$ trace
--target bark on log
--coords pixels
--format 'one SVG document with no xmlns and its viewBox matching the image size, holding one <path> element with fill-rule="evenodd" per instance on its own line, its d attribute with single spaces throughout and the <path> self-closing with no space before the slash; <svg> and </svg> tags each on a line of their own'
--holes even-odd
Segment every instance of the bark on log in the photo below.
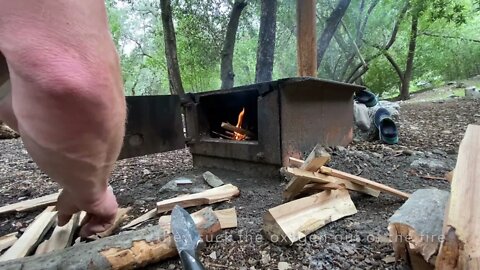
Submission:
<svg viewBox="0 0 480 270">
<path fill-rule="evenodd" d="M 118 270 L 142 268 L 147 265 L 169 258 L 174 257 L 177 253 L 174 241 L 171 235 L 169 228 L 163 228 L 158 225 L 137 231 L 126 232 L 126 233 L 105 238 L 92 242 L 83 244 L 79 244 L 61 251 L 53 252 L 48 254 L 4 262 L 0 264 L 0 269 L 5 270 L 13 270 L 64 269 L 68 270 L 85 269 L 113 269 Z M 211 208 L 206 208 L 193 216 L 196 221 L 197 228 L 204 239 L 212 239 L 221 230 L 219 221 Z"/>
<path fill-rule="evenodd" d="M 415 191 L 408 200 L 394 214 L 389 220 L 388 228 L 397 260 L 401 258 L 409 262 L 413 270 L 420 269 L 433 269 L 440 244 L 445 208 L 448 200 L 449 192 L 437 189 L 423 189 Z"/>
</svg>

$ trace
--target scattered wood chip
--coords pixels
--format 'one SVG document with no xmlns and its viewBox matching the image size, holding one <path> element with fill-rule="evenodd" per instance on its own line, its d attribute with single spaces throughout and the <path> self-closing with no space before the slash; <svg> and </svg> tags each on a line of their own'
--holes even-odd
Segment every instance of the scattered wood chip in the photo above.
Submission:
<svg viewBox="0 0 480 270">
<path fill-rule="evenodd" d="M 277 268 L 280 270 L 287 270 L 292 269 L 290 264 L 286 262 L 279 262 Z"/>
<path fill-rule="evenodd" d="M 394 214 L 389 220 L 388 228 L 395 253 L 397 259 L 403 259 L 408 262 L 413 269 L 422 269 L 433 268 L 435 263 L 435 257 L 438 252 L 442 233 L 442 228 L 446 204 L 449 196 L 449 192 L 436 189 L 421 189 L 414 192 L 411 196 Z"/>
<path fill-rule="evenodd" d="M 10 247 L 18 240 L 17 233 L 13 233 L 5 235 L 1 237 L 0 238 L 0 252 Z"/>
<path fill-rule="evenodd" d="M 480 209 L 478 206 L 478 199 L 480 196 L 480 125 L 469 125 L 459 148 L 457 161 L 451 184 L 451 191 L 443 226 L 443 230 L 444 240 L 441 245 L 436 264 L 436 269 L 478 269 L 480 265 L 480 238 L 478 234 L 480 231 Z"/>
<path fill-rule="evenodd" d="M 149 211 L 135 219 L 131 221 L 127 224 L 124 226 L 120 228 L 123 229 L 123 230 L 132 228 L 144 222 L 157 216 L 157 209 L 153 209 Z"/>
<path fill-rule="evenodd" d="M 225 184 L 224 183 L 220 178 L 219 178 L 215 175 L 209 171 L 206 171 L 203 175 L 204 180 L 212 187 L 214 188 L 219 187 Z"/>
<path fill-rule="evenodd" d="M 214 212 L 220 223 L 222 229 L 236 228 L 237 226 L 237 217 L 235 208 L 229 208 L 231 209 L 219 210 L 214 211 Z M 163 228 L 164 227 L 170 227 L 171 217 L 170 215 L 164 215 L 159 218 L 159 224 L 161 224 Z M 199 212 L 197 212 L 193 214 L 197 214 Z"/>
<path fill-rule="evenodd" d="M 176 185 L 189 185 L 193 183 L 192 180 L 185 178 L 180 178 L 175 180 Z"/>
<path fill-rule="evenodd" d="M 120 225 L 126 218 L 128 213 L 131 209 L 131 207 L 127 207 L 129 208 L 119 208 L 113 225 L 110 228 L 103 232 L 96 234 L 101 238 L 103 238 L 112 235 L 112 234 Z"/>
<path fill-rule="evenodd" d="M 44 211 L 28 226 L 26 230 L 20 238 L 16 241 L 14 245 L 9 248 L 0 258 L 0 262 L 20 258 L 28 255 L 34 250 L 45 234 L 51 227 L 54 223 L 58 212 Z"/>
<path fill-rule="evenodd" d="M 71 246 L 74 234 L 77 228 L 80 214 L 78 213 L 73 215 L 69 222 L 65 225 L 61 227 L 57 225 L 49 239 L 41 243 L 37 248 L 35 252 L 36 255 L 43 254 L 56 250 L 61 250 L 67 247 Z"/>
<path fill-rule="evenodd" d="M 228 208 L 230 209 L 218 210 L 214 211 L 216 215 L 220 222 L 222 229 L 235 228 L 238 226 L 237 219 L 236 209 L 234 208 Z"/>
<path fill-rule="evenodd" d="M 330 155 L 324 150 L 324 148 L 319 145 L 317 145 L 310 154 L 307 158 L 305 162 L 300 166 L 300 169 L 313 172 L 318 170 L 331 159 Z M 293 177 L 292 178 L 287 185 L 283 194 L 284 201 L 292 200 L 295 196 L 301 192 L 305 185 L 309 183 L 309 180 L 303 178 Z"/>
<path fill-rule="evenodd" d="M 169 229 L 160 227 L 159 225 L 135 231 L 131 231 L 105 238 L 89 243 L 81 243 L 69 248 L 56 252 L 9 261 L 0 263 L 0 269 L 38 269 L 38 265 L 41 258 L 42 269 L 105 269 L 106 267 L 110 269 L 127 269 L 140 268 L 173 257 L 177 255 L 176 247 Z M 206 208 L 196 214 L 192 215 L 201 236 L 205 239 L 210 239 L 221 230 L 219 222 L 211 208 Z"/>
<path fill-rule="evenodd" d="M 339 190 L 325 191 L 311 196 L 296 200 L 287 203 L 268 210 L 264 217 L 263 230 L 270 241 L 281 244 L 292 244 L 329 223 L 337 220 L 341 218 L 355 214 L 357 210 L 354 205 L 347 190 Z"/>
<path fill-rule="evenodd" d="M 449 172 L 448 171 L 445 175 L 445 178 L 451 183 L 453 178 L 454 172 L 454 170 L 453 170 Z"/>
<path fill-rule="evenodd" d="M 394 256 L 388 256 L 384 258 L 383 257 L 382 261 L 388 264 L 391 264 L 396 262 L 396 260 Z"/>
<path fill-rule="evenodd" d="M 184 208 L 203 205 L 207 205 L 223 201 L 227 201 L 239 195 L 240 191 L 236 186 L 229 184 L 223 186 L 207 190 L 202 192 L 189 195 L 186 195 L 162 201 L 157 203 L 157 213 L 164 213 L 172 210 L 175 205 L 179 205 Z"/>
<path fill-rule="evenodd" d="M 23 201 L 16 203 L 0 207 L 0 214 L 8 213 L 13 212 L 19 212 L 35 210 L 39 208 L 40 208 L 51 205 L 56 203 L 61 190 L 59 192 L 41 197 Z"/>
</svg>

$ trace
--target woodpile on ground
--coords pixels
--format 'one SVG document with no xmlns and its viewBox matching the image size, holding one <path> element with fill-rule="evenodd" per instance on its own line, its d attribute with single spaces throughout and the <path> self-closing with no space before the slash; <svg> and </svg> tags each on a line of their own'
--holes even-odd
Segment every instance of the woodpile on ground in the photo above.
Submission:
<svg viewBox="0 0 480 270">
<path fill-rule="evenodd" d="M 67 224 L 61 227 L 56 225 L 57 210 L 55 205 L 60 192 L 42 197 L 5 206 L 0 208 L 0 214 L 14 212 L 29 211 L 48 206 L 35 219 L 20 237 L 15 233 L 0 237 L 0 252 L 6 250 L 0 257 L 0 269 L 39 269 L 37 265 L 42 265 L 41 269 L 134 269 L 173 257 L 178 253 L 170 232 L 170 216 L 165 214 L 172 210 L 175 205 L 190 207 L 206 205 L 229 200 L 239 195 L 240 191 L 237 187 L 230 184 L 219 185 L 220 179 L 216 179 L 215 183 L 220 186 L 199 193 L 181 196 L 158 202 L 157 207 L 120 228 L 131 208 L 120 208 L 118 212 L 113 226 L 104 232 L 85 239 L 76 238 L 83 223 L 86 213 L 82 212 L 75 214 Z M 211 239 L 223 229 L 237 228 L 237 216 L 235 208 L 224 209 L 215 211 L 208 207 L 192 214 L 200 234 L 205 240 Z M 136 226 L 159 215 L 163 214 L 160 218 L 157 226 L 136 230 Z M 113 235 L 120 230 L 132 230 L 121 234 Z M 217 177 L 209 172 L 208 177 Z"/>
<path fill-rule="evenodd" d="M 331 160 L 330 155 L 318 144 L 305 160 L 290 158 L 290 167 L 282 168 L 281 172 L 285 175 L 291 177 L 285 189 L 283 196 L 286 203 L 268 210 L 264 217 L 263 230 L 268 239 L 276 243 L 290 245 L 304 238 L 329 223 L 350 215 L 356 214 L 357 210 L 350 196 L 349 191 L 354 191 L 377 197 L 382 192 L 404 199 L 408 199 L 410 195 L 406 193 L 370 180 L 324 166 Z M 299 197 L 306 194 L 311 196 L 300 198 Z"/>
</svg>

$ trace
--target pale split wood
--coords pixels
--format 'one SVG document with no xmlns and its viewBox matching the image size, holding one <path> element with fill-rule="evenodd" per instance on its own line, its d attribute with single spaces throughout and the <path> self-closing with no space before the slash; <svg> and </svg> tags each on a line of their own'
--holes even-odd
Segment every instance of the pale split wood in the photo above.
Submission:
<svg viewBox="0 0 480 270">
<path fill-rule="evenodd" d="M 300 179 L 304 179 L 308 183 L 312 182 L 322 184 L 332 184 L 341 185 L 345 187 L 350 190 L 360 192 L 375 197 L 379 197 L 380 191 L 367 187 L 353 183 L 347 180 L 332 176 L 331 176 L 316 172 L 311 172 L 307 171 L 297 168 L 285 168 L 284 171 L 287 174 Z M 328 187 L 325 189 L 332 188 L 327 186 Z"/>
<path fill-rule="evenodd" d="M 478 199 L 480 196 L 480 125 L 469 125 L 466 131 L 463 139 L 460 145 L 456 164 L 451 185 L 451 192 L 445 216 L 443 227 L 444 240 L 441 245 L 439 254 L 436 263 L 436 269 L 480 269 L 480 209 L 478 205 Z"/>
<path fill-rule="evenodd" d="M 78 213 L 73 215 L 69 222 L 65 225 L 61 227 L 57 225 L 49 239 L 44 241 L 43 243 L 38 246 L 35 252 L 35 255 L 43 254 L 57 250 L 61 250 L 67 247 L 71 246 L 73 238 L 77 228 L 80 214 Z"/>
<path fill-rule="evenodd" d="M 41 197 L 23 201 L 16 203 L 0 207 L 0 214 L 8 213 L 13 212 L 18 212 L 34 210 L 43 207 L 54 204 L 56 203 L 61 190 L 59 192 Z"/>
<path fill-rule="evenodd" d="M 421 189 L 414 192 L 410 197 L 394 214 L 389 220 L 388 229 L 397 260 L 402 259 L 408 262 L 413 270 L 422 269 L 433 269 L 441 240 L 443 222 L 445 209 L 449 195 L 449 192 L 436 189 Z"/>
<path fill-rule="evenodd" d="M 162 228 L 157 225 L 140 230 L 125 232 L 125 233 L 104 238 L 88 243 L 81 243 L 66 249 L 42 255 L 28 257 L 20 259 L 0 263 L 0 269 L 5 270 L 32 269 L 36 269 L 40 266 L 44 269 L 113 269 L 117 270 L 132 269 L 143 269 L 147 265 L 154 263 L 176 256 L 177 252 L 173 237 L 168 228 Z M 198 213 L 199 217 L 194 217 L 199 232 L 203 239 L 214 239 L 214 237 L 221 229 L 219 221 L 211 208 L 206 208 Z"/>
<path fill-rule="evenodd" d="M 21 237 L 16 241 L 14 245 L 7 250 L 0 258 L 0 261 L 5 261 L 20 258 L 30 254 L 34 250 L 45 234 L 51 227 L 54 223 L 57 215 L 57 212 L 44 211 L 29 225 Z"/>
<path fill-rule="evenodd" d="M 222 229 L 236 228 L 237 226 L 237 220 L 236 209 L 234 208 L 228 208 L 230 209 L 219 210 L 215 210 L 214 212 L 220 223 Z M 164 215 L 159 218 L 159 223 L 161 227 L 170 227 L 171 220 L 171 216 L 169 215 Z M 191 215 L 194 216 L 198 216 L 198 212 L 196 212 Z"/>
<path fill-rule="evenodd" d="M 124 226 L 120 228 L 124 230 L 126 229 L 130 229 L 144 222 L 157 216 L 157 209 L 153 209 L 151 210 L 150 210 L 144 214 L 138 217 L 131 221 L 127 224 Z"/>
<path fill-rule="evenodd" d="M 11 233 L 0 237 L 0 252 L 10 247 L 18 240 L 17 233 Z"/>
<path fill-rule="evenodd" d="M 401 191 L 379 183 L 367 179 L 359 176 L 354 175 L 334 169 L 323 166 L 320 170 L 321 173 L 344 179 L 356 184 L 360 185 L 383 192 L 387 193 L 394 196 L 404 199 L 409 199 L 410 194 Z"/>
<path fill-rule="evenodd" d="M 350 215 L 357 213 L 357 209 L 353 203 L 347 190 L 337 190 L 325 191 L 311 196 L 295 200 L 268 210 L 263 219 L 263 230 L 268 239 L 274 243 L 285 244 L 291 244 L 305 237 L 329 223 Z"/>
<path fill-rule="evenodd" d="M 322 167 L 325 164 L 330 161 L 331 157 L 324 149 L 321 145 L 317 145 L 312 151 L 309 155 L 305 161 L 299 168 L 308 171 L 316 171 Z M 283 195 L 284 200 L 287 201 L 291 200 L 297 195 L 301 192 L 304 186 L 310 182 L 303 178 L 292 177 L 285 188 Z"/>
<path fill-rule="evenodd" d="M 240 191 L 237 187 L 231 184 L 229 184 L 219 187 L 210 189 L 202 192 L 178 197 L 157 202 L 157 213 L 164 213 L 172 210 L 177 204 L 184 208 L 203 205 L 207 205 L 215 203 L 229 200 L 239 195 Z"/>
</svg>

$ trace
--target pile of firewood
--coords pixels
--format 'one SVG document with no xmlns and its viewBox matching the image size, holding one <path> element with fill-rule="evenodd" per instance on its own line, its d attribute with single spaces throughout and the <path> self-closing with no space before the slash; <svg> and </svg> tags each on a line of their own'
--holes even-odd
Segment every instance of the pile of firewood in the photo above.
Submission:
<svg viewBox="0 0 480 270">
<path fill-rule="evenodd" d="M 106 231 L 86 239 L 78 238 L 73 241 L 86 216 L 84 212 L 74 215 L 68 224 L 62 227 L 55 226 L 57 213 L 54 205 L 57 201 L 60 192 L 42 197 L 5 206 L 0 208 L 0 214 L 35 210 L 42 207 L 47 207 L 27 228 L 23 234 L 18 239 L 17 232 L 0 237 L 0 252 L 6 250 L 0 257 L 0 269 L 37 269 L 39 264 L 45 269 L 134 269 L 175 256 L 177 251 L 170 232 L 170 216 L 166 215 L 176 204 L 186 208 L 195 206 L 208 205 L 229 200 L 239 195 L 240 191 L 237 187 L 230 184 L 225 185 L 211 173 L 206 173 L 204 177 L 208 184 L 218 186 L 200 193 L 181 196 L 158 202 L 157 207 L 120 228 L 120 224 L 124 221 L 130 208 L 123 208 L 119 209 L 113 226 Z M 208 207 L 192 214 L 200 234 L 205 240 L 210 239 L 222 230 L 237 227 L 237 217 L 235 208 L 215 211 Z M 162 213 L 158 225 L 144 229 L 136 229 L 140 224 Z M 110 236 L 119 229 L 124 230 L 130 230 L 117 235 Z"/>
<path fill-rule="evenodd" d="M 318 145 L 304 161 L 290 157 L 290 167 L 282 168 L 281 172 L 291 178 L 283 194 L 286 203 L 268 210 L 264 217 L 263 230 L 271 241 L 282 244 L 292 244 L 329 223 L 358 212 L 350 197 L 349 191 L 361 192 L 377 198 L 381 191 L 408 200 L 409 194 L 370 180 L 324 166 L 330 159 L 330 155 Z"/>
</svg>

